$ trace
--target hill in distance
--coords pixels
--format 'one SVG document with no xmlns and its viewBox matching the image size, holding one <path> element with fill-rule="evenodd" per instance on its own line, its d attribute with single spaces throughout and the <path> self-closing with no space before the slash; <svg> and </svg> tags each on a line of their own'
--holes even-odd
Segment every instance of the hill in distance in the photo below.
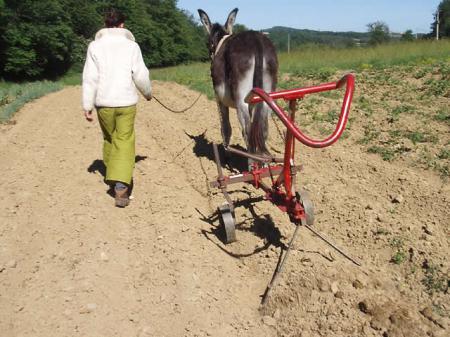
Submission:
<svg viewBox="0 0 450 337">
<path fill-rule="evenodd" d="M 344 47 L 364 45 L 369 41 L 369 33 L 365 32 L 364 33 L 358 32 L 342 32 L 320 31 L 305 29 L 299 29 L 277 26 L 272 28 L 263 30 L 264 32 L 268 33 L 269 37 L 274 43 L 277 49 L 283 51 L 288 50 L 288 43 L 290 43 L 290 48 L 293 49 L 301 45 L 308 44 L 318 44 L 329 45 L 335 47 Z"/>
</svg>

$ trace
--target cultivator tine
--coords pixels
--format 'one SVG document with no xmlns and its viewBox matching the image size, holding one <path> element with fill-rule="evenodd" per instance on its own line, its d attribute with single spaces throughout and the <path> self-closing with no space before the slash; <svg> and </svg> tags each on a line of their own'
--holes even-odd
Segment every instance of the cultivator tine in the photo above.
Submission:
<svg viewBox="0 0 450 337">
<path fill-rule="evenodd" d="M 300 225 L 297 225 L 295 230 L 288 247 L 284 256 L 277 268 L 273 277 L 271 281 L 267 287 L 265 294 L 263 296 L 261 304 L 264 305 L 267 301 L 270 295 L 271 291 L 276 284 L 278 277 L 281 273 L 283 270 L 284 265 L 286 262 L 289 256 L 292 247 L 297 236 Z"/>
<path fill-rule="evenodd" d="M 251 153 L 229 146 L 223 148 L 228 152 L 261 163 L 250 166 L 249 170 L 229 176 L 224 176 L 217 145 L 213 144 L 214 155 L 217 166 L 218 174 L 217 180 L 210 182 L 209 186 L 218 188 L 222 191 L 227 202 L 219 208 L 218 213 L 225 229 L 226 243 L 235 241 L 235 219 L 233 205 L 231 198 L 227 191 L 227 185 L 237 183 L 248 183 L 265 192 L 265 199 L 270 201 L 282 211 L 287 214 L 296 227 L 287 248 L 280 253 L 278 263 L 271 280 L 262 296 L 261 305 L 266 303 L 282 272 L 298 234 L 300 226 L 304 226 L 331 247 L 356 265 L 361 266 L 360 262 L 353 258 L 323 235 L 312 227 L 314 220 L 314 207 L 305 190 L 296 190 L 296 173 L 300 171 L 303 167 L 294 165 L 295 140 L 311 148 L 325 148 L 335 143 L 341 136 L 347 123 L 355 86 L 355 75 L 347 74 L 341 80 L 314 86 L 268 93 L 259 88 L 254 88 L 244 101 L 250 104 L 265 102 L 284 125 L 287 129 L 285 136 L 285 149 L 283 158 Z M 333 133 L 328 137 L 322 140 L 312 139 L 302 132 L 295 123 L 295 115 L 297 108 L 297 100 L 302 99 L 306 95 L 340 89 L 345 86 L 345 93 L 338 121 Z M 289 102 L 289 114 L 274 101 L 278 99 L 284 99 Z M 264 182 L 264 178 L 271 178 L 271 186 Z"/>
<path fill-rule="evenodd" d="M 295 230 L 288 247 L 284 256 L 277 268 L 273 277 L 271 281 L 267 287 L 265 294 L 263 296 L 261 304 L 264 305 L 267 301 L 269 297 L 272 290 L 276 284 L 279 276 L 283 270 L 283 268 L 288 258 L 298 233 L 299 227 L 300 229 L 300 224 L 297 224 Z M 356 260 L 349 255 L 333 243 L 322 234 L 317 231 L 310 226 L 306 224 L 306 219 L 304 222 L 302 219 L 302 225 L 304 226 L 329 245 L 349 260 L 359 266 L 362 264 Z"/>
<path fill-rule="evenodd" d="M 224 180 L 224 177 L 220 159 L 220 157 L 217 145 L 214 142 L 213 147 L 213 149 L 215 160 L 217 166 L 219 187 L 221 190 L 225 198 L 228 203 L 232 213 L 233 211 L 234 213 L 234 206 L 230 196 L 229 195 L 225 184 L 223 184 Z"/>
<path fill-rule="evenodd" d="M 359 266 L 361 266 L 361 263 L 356 260 L 349 255 L 333 243 L 322 234 L 317 231 L 310 226 L 306 224 L 304 224 L 304 226 L 329 245 L 342 255 L 355 264 Z"/>
<path fill-rule="evenodd" d="M 225 148 L 226 151 L 235 154 L 248 158 L 252 159 L 259 162 L 266 163 L 281 163 L 283 162 L 283 158 L 278 158 L 270 156 L 266 156 L 249 153 L 245 151 L 240 150 L 230 146 L 229 146 Z"/>
</svg>

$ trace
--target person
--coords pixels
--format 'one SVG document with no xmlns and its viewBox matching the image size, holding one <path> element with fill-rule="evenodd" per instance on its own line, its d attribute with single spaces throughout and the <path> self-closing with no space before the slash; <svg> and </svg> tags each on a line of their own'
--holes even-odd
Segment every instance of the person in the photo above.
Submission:
<svg viewBox="0 0 450 337">
<path fill-rule="evenodd" d="M 132 183 L 132 179 L 135 162 L 135 134 L 134 125 L 136 113 L 136 105 L 139 98 L 136 87 L 148 101 L 152 99 L 152 91 L 149 71 L 144 63 L 141 51 L 131 32 L 124 28 L 125 16 L 114 8 L 105 14 L 105 27 L 97 32 L 94 40 L 89 44 L 82 78 L 82 103 L 85 117 L 89 123 L 93 121 L 93 110 L 96 109 L 99 122 L 103 135 L 103 159 L 106 169 L 105 181 L 114 189 L 116 207 L 128 207 Z"/>
</svg>

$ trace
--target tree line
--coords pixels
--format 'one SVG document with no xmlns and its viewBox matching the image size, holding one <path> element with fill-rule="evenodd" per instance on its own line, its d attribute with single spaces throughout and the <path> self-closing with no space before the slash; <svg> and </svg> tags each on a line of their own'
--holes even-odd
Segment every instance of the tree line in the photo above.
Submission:
<svg viewBox="0 0 450 337">
<path fill-rule="evenodd" d="M 205 61 L 208 55 L 205 42 L 205 32 L 192 15 L 177 8 L 177 0 L 0 0 L 0 78 L 18 80 L 48 78 L 54 78 L 63 74 L 72 67 L 79 69 L 83 64 L 87 46 L 99 29 L 103 27 L 103 15 L 112 6 L 123 12 L 127 18 L 126 25 L 133 33 L 142 50 L 145 62 L 150 67 L 169 66 L 192 61 Z M 391 39 L 389 27 L 381 21 L 368 24 L 368 33 L 348 33 L 318 32 L 280 27 L 275 27 L 269 30 L 271 38 L 279 50 L 286 50 L 288 33 L 293 47 L 306 43 L 321 43 L 336 46 L 350 46 L 357 40 L 372 45 L 387 42 Z M 429 37 L 436 36 L 438 13 L 440 24 L 440 37 L 450 37 L 450 0 L 442 0 L 438 6 Z M 414 39 L 412 31 L 408 29 L 400 38 L 406 41 Z M 237 24 L 235 31 L 247 30 L 245 26 Z"/>
<path fill-rule="evenodd" d="M 150 67 L 170 66 L 189 61 L 201 61 L 208 57 L 203 29 L 190 14 L 177 8 L 177 0 L 12 0 L 0 0 L 0 78 L 20 80 L 57 77 L 65 73 L 71 67 L 79 67 L 83 64 L 88 43 L 93 39 L 96 32 L 103 27 L 104 12 L 113 7 L 123 12 L 127 17 L 126 28 L 130 29 L 141 47 L 145 63 Z"/>
<path fill-rule="evenodd" d="M 435 12 L 433 21 L 431 25 L 431 32 L 428 34 L 421 34 L 423 38 L 431 39 L 432 38 L 446 38 L 450 37 L 450 0 L 441 0 Z M 382 21 L 377 21 L 367 25 L 370 36 L 369 43 L 374 45 L 387 42 L 391 39 L 390 32 L 388 25 Z M 401 35 L 401 40 L 406 41 L 411 41 L 415 39 L 412 30 L 409 29 Z M 437 30 L 439 25 L 439 31 Z"/>
<path fill-rule="evenodd" d="M 431 36 L 435 37 L 437 32 L 438 20 L 439 22 L 439 37 L 450 37 L 450 0 L 442 0 L 439 5 L 434 15 L 434 20 L 431 27 L 432 31 Z"/>
</svg>

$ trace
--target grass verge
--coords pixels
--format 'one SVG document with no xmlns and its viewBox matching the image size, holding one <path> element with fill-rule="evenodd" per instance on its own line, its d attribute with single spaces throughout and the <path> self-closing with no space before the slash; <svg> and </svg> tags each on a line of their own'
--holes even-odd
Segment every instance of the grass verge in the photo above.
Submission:
<svg viewBox="0 0 450 337">
<path fill-rule="evenodd" d="M 81 84 L 81 75 L 76 72 L 69 72 L 69 73 L 57 81 L 41 81 L 20 83 L 0 82 L 0 123 L 3 123 L 9 120 L 14 114 L 16 112 L 27 103 L 45 95 L 62 89 L 64 86 L 77 85 Z"/>
<path fill-rule="evenodd" d="M 45 95 L 49 93 L 57 91 L 63 88 L 63 84 L 59 82 L 41 81 L 43 82 L 34 82 L 22 84 L 12 84 L 7 85 L 4 83 L 0 85 L 0 122 L 4 122 L 10 119 L 14 113 L 26 104 L 26 103 Z"/>
</svg>

